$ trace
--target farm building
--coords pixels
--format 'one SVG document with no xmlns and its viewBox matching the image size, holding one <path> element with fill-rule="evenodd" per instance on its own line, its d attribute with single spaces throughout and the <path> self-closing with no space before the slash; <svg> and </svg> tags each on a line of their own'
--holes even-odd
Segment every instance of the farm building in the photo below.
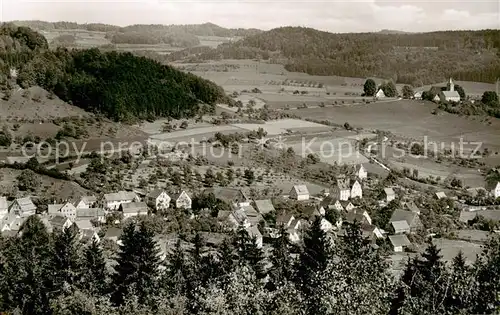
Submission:
<svg viewBox="0 0 500 315">
<path fill-rule="evenodd" d="M 13 213 L 18 216 L 23 217 L 27 217 L 35 214 L 36 212 L 36 207 L 33 203 L 30 197 L 23 197 L 25 198 L 21 198 L 15 199 L 9 208 L 9 213 Z"/>
<path fill-rule="evenodd" d="M 9 213 L 3 217 L 0 222 L 0 232 L 2 232 L 2 234 L 7 231 L 13 231 L 17 232 L 20 228 L 23 222 L 24 222 L 24 218 L 21 218 L 12 213 Z"/>
<path fill-rule="evenodd" d="M 398 209 L 393 212 L 389 222 L 392 224 L 393 222 L 406 221 L 407 225 L 409 226 L 410 230 L 411 233 L 415 233 L 418 229 L 422 227 L 422 223 L 421 222 L 418 214 L 413 212 L 399 209 Z M 397 226 L 400 227 L 400 225 Z"/>
<path fill-rule="evenodd" d="M 229 188 L 219 187 L 214 188 L 209 188 L 204 190 L 203 194 L 208 194 L 212 193 L 215 197 L 224 201 L 231 205 L 235 204 L 235 205 L 239 207 L 250 206 L 250 199 L 246 195 L 241 189 Z"/>
<path fill-rule="evenodd" d="M 270 213 L 275 211 L 275 209 L 271 201 L 272 200 L 266 199 L 264 200 L 256 200 L 254 201 L 255 207 L 259 213 L 264 214 Z"/>
<path fill-rule="evenodd" d="M 384 188 L 384 194 L 386 203 L 387 202 L 389 202 L 395 199 L 395 193 L 393 189 L 389 187 L 390 188 Z"/>
<path fill-rule="evenodd" d="M 410 227 L 405 219 L 400 221 L 395 221 L 391 222 L 391 224 L 395 234 L 403 234 L 410 233 Z"/>
<path fill-rule="evenodd" d="M 149 206 L 156 210 L 164 210 L 168 209 L 171 201 L 171 197 L 163 190 L 161 189 L 156 189 L 146 195 L 146 201 Z"/>
<path fill-rule="evenodd" d="M 257 248 L 261 248 L 263 245 L 263 237 L 259 230 L 257 226 L 252 226 L 246 229 L 250 237 L 255 239 L 256 244 Z"/>
<path fill-rule="evenodd" d="M 89 209 L 83 208 L 85 209 L 76 209 L 76 219 L 74 220 L 85 220 L 83 219 L 91 220 L 93 219 L 98 221 L 102 223 L 106 223 L 105 213 L 104 209 L 100 208 L 87 208 Z"/>
<path fill-rule="evenodd" d="M 324 198 L 322 202 L 321 201 L 321 205 L 325 210 L 328 209 L 334 209 L 338 211 L 343 211 L 344 209 L 340 201 L 337 199 L 331 196 L 327 196 L 329 197 Z"/>
<path fill-rule="evenodd" d="M 173 194 L 171 198 L 171 202 L 174 203 L 175 207 L 178 209 L 191 209 L 192 203 L 192 201 L 189 195 L 184 191 L 181 192 Z"/>
<path fill-rule="evenodd" d="M 124 203 L 120 205 L 119 209 L 123 214 L 123 218 L 127 218 L 140 215 L 147 215 L 148 213 L 148 208 L 146 203 L 144 202 L 131 202 L 129 203 Z"/>
<path fill-rule="evenodd" d="M 253 227 L 253 225 L 257 226 L 259 222 L 263 221 L 264 220 L 262 215 L 252 206 L 245 206 L 240 208 L 243 210 L 247 217 L 249 222 Z"/>
<path fill-rule="evenodd" d="M 403 209 L 406 210 L 411 211 L 415 213 L 420 214 L 421 211 L 420 210 L 417 205 L 416 205 L 414 201 L 409 201 L 411 202 L 407 202 L 403 203 Z"/>
<path fill-rule="evenodd" d="M 379 89 L 376 94 L 375 97 L 378 99 L 383 98 L 387 97 L 386 96 L 383 90 L 381 89 Z"/>
<path fill-rule="evenodd" d="M 398 235 L 391 235 L 390 234 L 389 239 L 393 247 L 394 252 L 403 252 L 404 248 L 405 248 L 411 245 L 411 243 L 408 239 L 406 235 L 402 234 Z"/>
<path fill-rule="evenodd" d="M 345 211 L 349 212 L 356 208 L 350 201 L 340 201 L 340 203 L 342 207 Z"/>
<path fill-rule="evenodd" d="M 56 215 L 56 214 L 67 217 L 72 220 L 75 220 L 76 216 L 76 209 L 75 207 L 72 203 L 68 202 L 64 203 L 66 204 L 49 204 L 48 207 L 48 214 L 52 215 Z"/>
<path fill-rule="evenodd" d="M 136 193 L 132 192 L 123 191 L 119 191 L 119 192 L 107 194 L 104 195 L 104 207 L 111 210 L 117 210 L 120 206 L 122 203 L 139 202 L 139 198 Z"/>
<path fill-rule="evenodd" d="M 306 185 L 294 185 L 289 194 L 289 197 L 292 199 L 300 201 L 307 200 L 309 200 L 310 196 L 308 189 Z"/>
<path fill-rule="evenodd" d="M 75 207 L 78 209 L 81 209 L 94 207 L 97 201 L 97 198 L 94 196 L 83 196 L 75 203 Z"/>
<path fill-rule="evenodd" d="M 69 227 L 73 224 L 71 220 L 65 216 L 57 215 L 50 219 L 50 223 L 53 229 L 65 230 L 65 229 Z"/>
<path fill-rule="evenodd" d="M 413 98 L 416 100 L 421 100 L 422 98 L 422 92 L 418 91 L 419 92 L 414 93 Z"/>
<path fill-rule="evenodd" d="M 282 225 L 286 228 L 289 228 L 291 225 L 294 220 L 295 222 L 295 217 L 291 214 L 283 214 L 279 216 L 278 216 L 276 220 L 276 226 L 278 226 Z"/>
<path fill-rule="evenodd" d="M 434 96 L 433 100 L 434 102 L 438 102 L 442 100 L 441 99 L 439 95 L 438 94 Z"/>
</svg>

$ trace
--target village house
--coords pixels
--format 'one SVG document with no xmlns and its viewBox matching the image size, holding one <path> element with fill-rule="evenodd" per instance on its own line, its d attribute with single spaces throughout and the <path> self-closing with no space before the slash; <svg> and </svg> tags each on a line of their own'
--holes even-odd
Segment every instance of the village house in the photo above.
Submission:
<svg viewBox="0 0 500 315">
<path fill-rule="evenodd" d="M 393 251 L 396 252 L 403 252 L 405 248 L 411 245 L 411 243 L 407 237 L 407 236 L 403 234 L 398 234 L 400 235 L 391 235 L 390 234 L 389 239 L 393 247 Z"/>
<path fill-rule="evenodd" d="M 460 102 L 460 96 L 458 92 L 454 90 L 454 84 L 451 77 L 450 77 L 449 81 L 448 86 L 449 84 L 448 90 L 439 92 L 439 97 L 440 101 L 445 102 L 456 102 L 456 103 Z"/>
<path fill-rule="evenodd" d="M 36 207 L 33 203 L 30 197 L 23 197 L 25 198 L 21 198 L 15 199 L 9 208 L 9 213 L 13 213 L 18 216 L 23 217 L 27 217 L 35 214 L 36 212 Z"/>
<path fill-rule="evenodd" d="M 409 233 L 414 233 L 418 231 L 419 229 L 423 227 L 423 226 L 420 220 L 418 213 L 413 212 L 400 209 L 396 209 L 393 213 L 391 217 L 389 222 L 392 224 L 393 222 L 406 221 L 406 222 L 410 229 Z M 400 222 L 399 224 L 398 222 L 398 227 L 402 227 Z"/>
<path fill-rule="evenodd" d="M 51 215 L 59 215 L 64 216 L 74 221 L 76 217 L 76 210 L 75 206 L 71 203 L 67 202 L 63 204 L 49 204 L 48 207 L 48 214 Z"/>
<path fill-rule="evenodd" d="M 362 164 L 360 164 L 356 166 L 355 171 L 355 175 L 358 179 L 363 180 L 367 178 L 367 172 L 365 168 Z"/>
<path fill-rule="evenodd" d="M 239 207 L 250 206 L 251 201 L 241 189 L 230 188 L 220 187 L 210 188 L 204 190 L 203 194 L 208 194 L 212 193 L 216 198 L 221 200 L 233 206 Z"/>
<path fill-rule="evenodd" d="M 0 196 L 0 219 L 1 219 L 8 214 L 8 202 L 6 197 L 4 197 Z"/>
<path fill-rule="evenodd" d="M 146 203 L 144 202 L 131 202 L 129 203 L 124 203 L 120 205 L 119 210 L 123 215 L 124 219 L 135 216 L 142 215 L 147 215 L 148 213 L 148 208 Z"/>
<path fill-rule="evenodd" d="M 217 216 L 217 220 L 220 226 L 227 229 L 232 229 L 232 230 L 236 229 L 239 225 L 239 223 L 232 214 L 232 211 L 223 210 L 219 210 Z"/>
<path fill-rule="evenodd" d="M 184 191 L 182 191 L 179 193 L 172 194 L 171 201 L 177 210 L 178 209 L 191 209 L 192 205 L 192 200 L 188 194 Z"/>
<path fill-rule="evenodd" d="M 331 196 L 341 201 L 343 201 L 348 200 L 351 196 L 351 189 L 349 183 L 349 179 L 344 176 L 338 176 L 336 185 L 332 190 Z"/>
<path fill-rule="evenodd" d="M 439 94 L 438 94 L 434 96 L 433 101 L 434 102 L 439 103 L 441 100 L 441 98 Z"/>
<path fill-rule="evenodd" d="M 389 188 L 384 188 L 384 191 L 385 201 L 388 203 L 396 198 L 396 196 L 394 190 L 392 188 L 388 187 Z"/>
<path fill-rule="evenodd" d="M 271 200 L 267 199 L 263 200 L 255 200 L 254 203 L 256 210 L 263 215 L 275 212 L 275 209 L 273 205 Z"/>
<path fill-rule="evenodd" d="M 364 238 L 367 238 L 372 241 L 377 241 L 375 240 L 380 239 L 384 238 L 384 232 L 376 226 L 372 224 L 362 224 L 361 226 L 362 234 Z"/>
<path fill-rule="evenodd" d="M 329 197 L 324 198 L 322 202 L 321 201 L 321 205 L 325 210 L 328 209 L 332 209 L 336 210 L 340 212 L 344 210 L 344 209 L 340 201 L 337 199 L 331 196 L 327 196 Z"/>
<path fill-rule="evenodd" d="M 78 220 L 74 221 L 74 224 L 80 231 L 85 230 L 93 230 L 95 229 L 90 220 L 86 219 L 80 219 L 82 220 Z"/>
<path fill-rule="evenodd" d="M 422 92 L 418 91 L 414 93 L 413 98 L 416 100 L 421 100 L 422 98 Z"/>
<path fill-rule="evenodd" d="M 82 208 L 80 209 L 76 209 L 76 219 L 74 220 L 95 220 L 101 223 L 105 223 L 106 221 L 106 215 L 104 209 L 100 208 Z"/>
<path fill-rule="evenodd" d="M 350 212 L 349 212 L 345 215 L 345 219 L 344 222 L 347 223 L 352 224 L 355 222 L 357 222 L 361 224 L 366 224 L 370 225 L 372 224 L 372 220 L 370 216 L 366 210 L 358 209 L 355 210 Z"/>
<path fill-rule="evenodd" d="M 300 201 L 309 200 L 310 196 L 308 189 L 306 185 L 294 185 L 290 191 L 289 196 L 289 198 L 295 200 Z"/>
<path fill-rule="evenodd" d="M 149 206 L 154 209 L 158 211 L 159 210 L 164 210 L 168 209 L 171 201 L 171 198 L 164 190 L 160 189 L 156 189 L 146 195 L 146 201 Z"/>
<path fill-rule="evenodd" d="M 98 243 L 100 243 L 100 238 L 97 232 L 93 229 L 85 229 L 83 230 L 79 230 L 78 237 L 79 240 L 85 243 L 91 243 L 91 242 L 95 241 Z"/>
<path fill-rule="evenodd" d="M 75 208 L 80 209 L 86 209 L 94 207 L 97 203 L 97 198 L 94 196 L 82 196 L 75 204 Z"/>
<path fill-rule="evenodd" d="M 55 215 L 49 219 L 49 221 L 54 231 L 57 230 L 63 231 L 64 230 L 72 225 L 73 223 L 68 217 L 60 215 Z"/>
<path fill-rule="evenodd" d="M 354 209 L 357 208 L 349 201 L 340 201 L 341 205 L 344 210 L 344 211 L 349 212 L 350 212 Z"/>
<path fill-rule="evenodd" d="M 355 198 L 362 198 L 362 188 L 360 183 L 356 180 L 355 180 L 352 186 L 350 194 L 350 198 L 354 199 Z"/>
<path fill-rule="evenodd" d="M 303 220 L 296 219 L 294 218 L 290 223 L 287 229 L 288 238 L 290 242 L 295 243 L 299 242 L 301 238 L 301 234 L 302 224 Z"/>
<path fill-rule="evenodd" d="M 286 213 L 277 217 L 276 222 L 276 226 L 281 226 L 282 224 L 285 228 L 289 228 L 293 221 L 295 221 L 295 217 L 291 214 L 286 214 Z"/>
<path fill-rule="evenodd" d="M 399 221 L 392 221 L 391 224 L 393 228 L 394 232 L 394 234 L 409 234 L 411 231 L 410 227 L 407 222 L 406 220 L 401 220 Z"/>
<path fill-rule="evenodd" d="M 117 210 L 120 206 L 121 204 L 135 202 L 139 202 L 140 200 L 136 193 L 132 192 L 123 191 L 119 191 L 119 192 L 107 194 L 104 195 L 103 206 L 108 209 L 111 210 Z"/>
<path fill-rule="evenodd" d="M 12 231 L 16 233 L 18 232 L 21 226 L 25 219 L 26 218 L 21 218 L 17 216 L 13 213 L 8 213 L 7 215 L 3 216 L 4 217 L 0 219 L 0 232 L 10 232 Z"/>
<path fill-rule="evenodd" d="M 242 211 L 243 210 L 247 217 L 249 222 L 252 226 L 257 226 L 259 222 L 263 221 L 264 220 L 261 214 L 252 206 L 247 206 L 245 207 L 241 207 Z"/>
</svg>

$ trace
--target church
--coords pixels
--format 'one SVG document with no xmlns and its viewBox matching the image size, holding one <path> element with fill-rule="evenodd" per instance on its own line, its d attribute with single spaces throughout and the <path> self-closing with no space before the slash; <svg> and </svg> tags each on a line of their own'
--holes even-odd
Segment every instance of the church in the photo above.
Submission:
<svg viewBox="0 0 500 315">
<path fill-rule="evenodd" d="M 440 92 L 439 97 L 441 102 L 457 102 L 457 104 L 460 100 L 460 96 L 458 92 L 454 90 L 454 84 L 452 78 L 450 78 L 449 80 L 448 87 L 449 85 L 448 90 L 442 91 Z"/>
</svg>

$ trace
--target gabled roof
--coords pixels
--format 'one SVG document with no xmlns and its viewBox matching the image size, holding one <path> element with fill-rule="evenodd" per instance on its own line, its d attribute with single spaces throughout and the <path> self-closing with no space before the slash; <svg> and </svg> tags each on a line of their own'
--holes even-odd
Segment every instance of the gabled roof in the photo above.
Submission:
<svg viewBox="0 0 500 315">
<path fill-rule="evenodd" d="M 50 220 L 50 222 L 52 226 L 61 228 L 69 219 L 67 217 L 59 215 L 55 215 L 57 216 L 53 216 Z"/>
<path fill-rule="evenodd" d="M 148 210 L 147 204 L 143 202 L 131 202 L 129 203 L 124 203 L 120 205 L 121 211 L 123 211 L 123 213 L 130 213 L 147 212 Z"/>
<path fill-rule="evenodd" d="M 500 221 L 500 210 L 481 210 L 477 211 L 462 211 L 460 214 L 460 221 L 465 222 L 466 222 L 473 219 L 477 216 L 481 216 L 486 219 L 489 220 L 496 221 Z"/>
<path fill-rule="evenodd" d="M 306 185 L 294 185 L 292 189 L 293 189 L 298 196 L 303 195 L 309 195 L 309 193 L 308 189 Z"/>
<path fill-rule="evenodd" d="M 384 191 L 387 196 L 392 195 L 396 194 L 395 193 L 394 190 L 390 187 L 386 188 L 384 188 Z"/>
<path fill-rule="evenodd" d="M 486 190 L 491 191 L 495 190 L 499 185 L 500 187 L 500 181 L 498 182 L 487 182 L 486 186 Z"/>
<path fill-rule="evenodd" d="M 75 205 L 82 201 L 87 204 L 94 203 L 98 200 L 97 199 L 96 197 L 91 195 L 92 196 L 82 196 Z"/>
<path fill-rule="evenodd" d="M 112 237 L 120 238 L 123 231 L 122 230 L 122 229 L 114 227 L 109 227 L 106 232 L 104 237 L 107 238 L 114 238 Z"/>
<path fill-rule="evenodd" d="M 349 201 L 340 201 L 340 203 L 345 210 L 347 210 L 347 206 L 348 208 L 350 204 L 351 206 L 356 207 Z"/>
<path fill-rule="evenodd" d="M 83 230 L 88 229 L 93 230 L 94 227 L 90 221 L 91 220 L 75 220 L 74 224 L 81 230 Z"/>
<path fill-rule="evenodd" d="M 239 224 L 244 224 L 245 222 L 248 218 L 244 211 L 240 209 L 238 210 L 234 210 L 232 213 L 233 216 Z"/>
<path fill-rule="evenodd" d="M 55 214 L 59 212 L 64 205 L 65 204 L 49 204 L 48 207 L 48 213 L 51 214 Z"/>
<path fill-rule="evenodd" d="M 83 209 L 76 209 L 76 216 L 77 218 L 84 217 L 93 217 L 95 218 L 105 216 L 105 212 L 104 209 L 100 208 L 85 208 Z"/>
<path fill-rule="evenodd" d="M 327 206 L 334 205 L 338 200 L 338 199 L 330 195 L 331 196 L 328 196 L 322 200 L 321 204 L 325 209 L 329 207 Z"/>
<path fill-rule="evenodd" d="M 266 214 L 276 210 L 275 209 L 271 201 L 272 200 L 266 199 L 264 200 L 255 200 L 255 206 L 257 209 L 261 214 Z"/>
<path fill-rule="evenodd" d="M 413 201 L 409 202 L 404 203 L 404 207 L 409 210 L 413 212 L 421 213 L 420 212 L 420 210 Z"/>
<path fill-rule="evenodd" d="M 148 194 L 147 195 L 148 198 L 152 198 L 155 199 L 159 197 L 164 191 L 163 189 L 156 189 L 152 191 Z"/>
<path fill-rule="evenodd" d="M 262 238 L 262 235 L 259 230 L 257 226 L 252 226 L 246 229 L 250 237 Z"/>
<path fill-rule="evenodd" d="M 405 221 L 406 221 L 409 226 L 411 227 L 414 221 L 418 216 L 418 214 L 414 212 L 398 209 L 396 209 L 393 213 L 390 219 L 390 222 Z"/>
<path fill-rule="evenodd" d="M 229 216 L 230 214 L 231 216 L 232 211 L 220 210 L 217 215 L 217 220 L 221 221 L 226 220 Z"/>
<path fill-rule="evenodd" d="M 308 206 L 310 207 L 305 207 L 303 214 L 309 218 L 312 219 L 317 216 L 321 216 L 321 215 L 317 207 L 313 206 Z"/>
<path fill-rule="evenodd" d="M 107 194 L 104 195 L 104 200 L 108 202 L 114 201 L 133 200 L 138 197 L 137 196 L 136 193 L 132 192 L 123 191 L 119 191 L 119 192 Z"/>
<path fill-rule="evenodd" d="M 5 209 L 5 210 L 8 209 L 8 202 L 6 197 L 0 196 L 0 210 Z"/>
<path fill-rule="evenodd" d="M 171 195 L 171 199 L 175 201 L 182 195 L 185 195 L 190 198 L 190 197 L 187 193 L 187 192 L 183 190 L 172 194 Z"/>
<path fill-rule="evenodd" d="M 441 92 L 445 98 L 456 98 L 456 97 L 460 98 L 460 96 L 458 92 L 456 91 L 443 91 Z"/>
<path fill-rule="evenodd" d="M 287 223 L 293 218 L 295 217 L 291 214 L 286 214 L 286 213 L 277 217 L 276 221 L 276 225 L 284 225 L 289 224 Z"/>
<path fill-rule="evenodd" d="M 398 235 L 390 235 L 389 238 L 393 246 L 396 247 L 403 246 L 407 246 L 411 245 L 411 243 L 407 237 L 406 235 L 402 234 Z"/>
<path fill-rule="evenodd" d="M 209 188 L 205 189 L 203 193 L 206 194 L 213 193 L 215 197 L 222 200 L 230 203 L 237 202 L 243 202 L 248 201 L 248 198 L 244 192 L 240 189 L 230 188 L 220 187 L 216 187 L 214 188 Z"/>
<path fill-rule="evenodd" d="M 26 197 L 22 198 L 19 198 L 14 201 L 20 206 L 21 210 L 21 211 L 25 211 L 36 210 L 36 206 L 33 203 L 31 199 L 31 197 Z"/>
<path fill-rule="evenodd" d="M 399 221 L 392 221 L 391 224 L 393 228 L 395 231 L 406 230 L 410 230 L 410 226 L 408 224 L 406 220 L 403 220 Z"/>
</svg>

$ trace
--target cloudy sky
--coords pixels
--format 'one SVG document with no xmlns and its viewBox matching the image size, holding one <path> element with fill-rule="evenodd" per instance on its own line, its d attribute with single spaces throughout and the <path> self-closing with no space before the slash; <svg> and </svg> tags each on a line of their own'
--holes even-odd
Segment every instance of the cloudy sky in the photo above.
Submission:
<svg viewBox="0 0 500 315">
<path fill-rule="evenodd" d="M 500 28 L 500 0 L 468 0 L 464 1 L 438 0 L 324 0 L 300 0 L 296 1 L 276 0 L 267 1 L 257 0 L 118 0 L 89 0 L 85 1 L 73 0 L 1 0 L 0 17 L 2 21 L 18 20 L 75 21 L 81 23 L 99 22 L 118 25 L 141 24 L 192 24 L 210 22 L 226 27 L 236 27 L 268 29 L 285 25 L 306 26 L 333 32 L 353 32 L 376 31 L 383 29 L 391 29 L 407 31 L 419 31 Z"/>
</svg>

